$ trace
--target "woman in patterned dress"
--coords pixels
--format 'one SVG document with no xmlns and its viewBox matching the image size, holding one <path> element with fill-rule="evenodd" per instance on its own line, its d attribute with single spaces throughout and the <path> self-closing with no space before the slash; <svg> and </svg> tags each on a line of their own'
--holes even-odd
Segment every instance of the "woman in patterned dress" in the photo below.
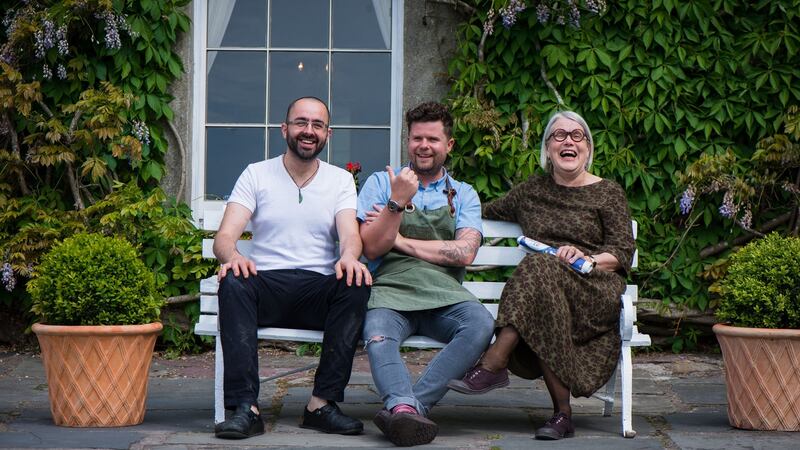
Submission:
<svg viewBox="0 0 800 450">
<path fill-rule="evenodd" d="M 504 197 L 485 205 L 483 217 L 520 223 L 525 235 L 557 248 L 557 257 L 542 253 L 528 254 L 518 266 L 502 293 L 497 322 L 497 338 L 474 367 L 460 380 L 451 380 L 447 386 L 465 394 L 479 394 L 508 385 L 508 369 L 520 377 L 532 379 L 543 377 L 553 403 L 554 416 L 536 431 L 536 439 L 559 439 L 575 435 L 571 417 L 570 395 L 588 397 L 604 385 L 612 375 L 620 354 L 619 316 L 620 312 L 620 295 L 625 291 L 625 280 L 635 249 L 626 197 L 622 188 L 615 182 L 598 177 L 588 172 L 593 157 L 593 144 L 590 130 L 583 118 L 574 112 L 562 111 L 554 114 L 549 121 L 543 136 L 540 161 L 547 174 L 534 176 L 516 186 Z M 585 257 L 594 264 L 594 269 L 585 275 L 572 270 L 568 264 Z"/>
</svg>

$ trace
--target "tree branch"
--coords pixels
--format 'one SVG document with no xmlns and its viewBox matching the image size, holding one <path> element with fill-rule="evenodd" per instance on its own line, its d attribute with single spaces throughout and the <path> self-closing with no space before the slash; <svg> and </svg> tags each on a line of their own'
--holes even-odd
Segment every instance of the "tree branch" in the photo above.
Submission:
<svg viewBox="0 0 800 450">
<path fill-rule="evenodd" d="M 176 139 L 180 154 L 181 158 L 181 166 L 180 171 L 179 186 L 178 191 L 176 196 L 179 200 L 182 199 L 185 187 L 185 181 L 187 168 L 186 163 L 188 159 L 186 149 L 179 134 L 177 129 L 171 121 L 167 121 L 169 127 Z"/>
<path fill-rule="evenodd" d="M 200 299 L 200 294 L 187 294 L 185 295 L 181 295 L 177 296 L 169 297 L 164 302 L 169 305 L 186 303 L 194 301 Z"/>
<path fill-rule="evenodd" d="M 8 131 L 11 139 L 12 153 L 18 160 L 22 161 L 21 150 L 19 144 L 19 140 L 18 135 L 6 112 L 4 110 L 2 119 L 5 123 L 6 128 Z M 20 188 L 24 196 L 25 195 L 30 195 L 31 193 L 24 176 L 25 175 L 17 163 L 12 170 L 16 173 Z"/>
<path fill-rule="evenodd" d="M 470 14 L 476 13 L 476 9 L 470 5 L 460 0 L 428 0 L 434 3 L 446 4 L 454 6 L 454 8 L 462 10 Z"/>
<path fill-rule="evenodd" d="M 79 210 L 84 210 L 85 206 L 80 194 L 80 192 L 78 184 L 73 166 L 71 162 L 66 162 L 67 171 L 69 186 L 74 199 L 75 199 L 75 207 Z"/>
<path fill-rule="evenodd" d="M 75 114 L 72 119 L 70 125 L 68 133 L 68 138 L 70 142 L 72 141 L 72 137 L 75 130 L 77 126 L 79 120 L 82 115 L 82 111 L 80 110 L 76 110 Z"/>
<path fill-rule="evenodd" d="M 41 100 L 37 100 L 38 105 L 44 110 L 49 118 L 53 118 L 55 116 L 54 115 L 47 105 L 42 101 Z"/>
<path fill-rule="evenodd" d="M 728 249 L 732 246 L 737 246 L 748 242 L 760 234 L 762 236 L 790 220 L 792 216 L 793 212 L 788 212 L 771 220 L 763 225 L 760 230 L 756 230 L 751 230 L 749 234 L 737 237 L 732 243 L 725 241 L 705 248 L 700 251 L 699 255 L 701 259 L 714 256 Z M 752 234 L 754 231 L 758 234 Z"/>
<path fill-rule="evenodd" d="M 555 87 L 549 79 L 546 72 L 545 61 L 543 57 L 540 64 L 540 73 L 542 80 L 546 83 L 547 87 L 551 89 L 556 97 L 557 101 L 560 106 L 564 106 L 564 102 L 561 96 Z M 541 54 L 541 46 L 538 40 L 536 40 L 536 45 L 537 53 Z"/>
</svg>

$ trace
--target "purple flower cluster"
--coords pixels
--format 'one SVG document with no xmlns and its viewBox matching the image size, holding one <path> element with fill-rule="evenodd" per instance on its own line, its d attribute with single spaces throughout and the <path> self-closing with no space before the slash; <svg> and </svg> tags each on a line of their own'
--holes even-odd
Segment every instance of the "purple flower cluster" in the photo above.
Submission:
<svg viewBox="0 0 800 450">
<path fill-rule="evenodd" d="M 606 10 L 606 0 L 586 0 L 586 6 L 588 10 L 595 14 L 598 14 Z"/>
<path fill-rule="evenodd" d="M 42 73 L 43 79 L 48 80 L 52 79 L 52 71 L 48 64 L 45 63 L 42 69 Z"/>
<path fill-rule="evenodd" d="M 6 13 L 3 19 L 3 25 L 6 29 L 6 36 L 10 38 L 18 26 L 17 17 L 19 13 L 19 10 L 9 9 Z"/>
<path fill-rule="evenodd" d="M 490 8 L 489 12 L 488 10 L 487 18 L 484 24 L 483 28 L 485 33 L 489 35 L 492 35 L 494 31 L 494 22 L 495 12 L 493 8 Z"/>
<path fill-rule="evenodd" d="M 14 276 L 14 272 L 10 264 L 7 262 L 3 264 L 1 272 L 2 272 L 2 282 L 6 290 L 9 292 L 13 291 L 16 285 L 16 277 Z"/>
<path fill-rule="evenodd" d="M 69 46 L 67 39 L 67 25 L 61 25 L 56 32 L 56 36 L 59 56 L 65 56 L 68 54 Z"/>
<path fill-rule="evenodd" d="M 515 0 L 511 0 L 506 7 L 500 9 L 499 11 L 502 18 L 503 25 L 506 29 L 510 29 L 516 22 L 518 14 L 522 12 L 526 9 L 526 5 L 524 1 Z"/>
<path fill-rule="evenodd" d="M 752 214 L 750 209 L 746 208 L 744 213 L 742 217 L 740 218 L 739 223 L 740 226 L 746 229 L 751 229 L 752 223 Z"/>
<path fill-rule="evenodd" d="M 66 69 L 63 64 L 59 63 L 57 67 L 57 72 L 56 72 L 59 79 L 65 80 L 67 78 L 67 74 Z"/>
<path fill-rule="evenodd" d="M 679 204 L 681 213 L 686 216 L 692 209 L 696 194 L 694 186 L 690 185 L 683 193 Z"/>
<path fill-rule="evenodd" d="M 546 24 L 550 17 L 550 8 L 546 5 L 544 3 L 540 3 L 536 9 L 537 20 L 542 24 Z"/>
<path fill-rule="evenodd" d="M 581 15 L 576 1 L 574 0 L 567 0 L 569 8 L 569 21 L 572 26 L 576 28 L 580 28 L 580 19 Z"/>
<path fill-rule="evenodd" d="M 122 14 L 116 15 L 112 10 L 108 10 L 95 13 L 95 18 L 105 21 L 105 44 L 108 49 L 115 50 L 121 48 L 121 40 L 119 32 L 120 29 L 127 32 L 131 35 L 129 25 Z"/>
<path fill-rule="evenodd" d="M 47 51 L 56 45 L 56 31 L 54 23 L 48 19 L 44 19 L 42 23 L 42 27 L 34 32 L 35 48 L 35 56 L 39 59 L 43 59 Z"/>
<path fill-rule="evenodd" d="M 719 213 L 724 217 L 731 219 L 734 217 L 738 210 L 738 207 L 734 204 L 733 199 L 733 195 L 730 191 L 726 191 L 723 198 L 723 202 L 719 208 Z"/>
<path fill-rule="evenodd" d="M 146 145 L 149 145 L 151 141 L 149 129 L 143 120 L 137 120 L 133 122 L 132 131 L 133 135 L 141 142 Z"/>
</svg>

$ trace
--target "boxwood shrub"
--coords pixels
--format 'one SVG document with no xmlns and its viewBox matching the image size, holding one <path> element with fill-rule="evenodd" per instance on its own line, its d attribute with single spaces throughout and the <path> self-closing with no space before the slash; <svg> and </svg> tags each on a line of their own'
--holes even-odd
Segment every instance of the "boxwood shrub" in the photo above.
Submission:
<svg viewBox="0 0 800 450">
<path fill-rule="evenodd" d="M 43 323 L 53 325 L 125 325 L 151 323 L 158 320 L 163 299 L 158 296 L 153 275 L 145 266 L 134 247 L 125 239 L 94 234 L 81 233 L 66 239 L 52 248 L 43 258 L 27 288 L 33 301 L 32 312 L 38 315 Z"/>
<path fill-rule="evenodd" d="M 776 233 L 772 233 L 747 245 L 733 255 L 727 274 L 720 282 L 718 292 L 722 295 L 716 314 L 718 319 L 736 326 L 759 328 L 800 328 L 800 238 L 782 236 Z"/>
</svg>

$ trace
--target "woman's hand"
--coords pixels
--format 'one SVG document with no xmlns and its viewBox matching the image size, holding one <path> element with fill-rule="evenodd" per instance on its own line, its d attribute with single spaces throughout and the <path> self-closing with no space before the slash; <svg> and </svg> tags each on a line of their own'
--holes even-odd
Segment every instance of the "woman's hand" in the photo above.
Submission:
<svg viewBox="0 0 800 450">
<path fill-rule="evenodd" d="M 558 248 L 556 254 L 559 259 L 570 264 L 574 263 L 577 259 L 582 258 L 585 256 L 583 252 L 577 248 L 573 246 L 566 245 Z"/>
</svg>

